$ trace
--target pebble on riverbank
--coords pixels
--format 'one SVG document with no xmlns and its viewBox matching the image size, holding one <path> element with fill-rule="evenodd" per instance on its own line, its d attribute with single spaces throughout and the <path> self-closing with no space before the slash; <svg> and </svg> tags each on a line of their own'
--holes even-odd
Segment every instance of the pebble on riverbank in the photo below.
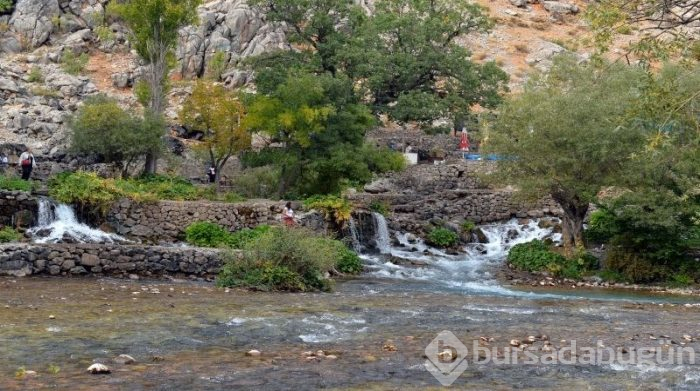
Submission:
<svg viewBox="0 0 700 391">
<path fill-rule="evenodd" d="M 111 373 L 111 371 L 106 365 L 98 363 L 95 363 L 88 367 L 87 371 L 91 373 L 92 374 L 107 374 Z"/>
</svg>

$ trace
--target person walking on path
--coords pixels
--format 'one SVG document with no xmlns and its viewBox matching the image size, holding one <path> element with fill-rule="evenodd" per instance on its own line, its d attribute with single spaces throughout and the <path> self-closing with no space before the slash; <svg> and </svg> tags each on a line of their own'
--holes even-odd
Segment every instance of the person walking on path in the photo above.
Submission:
<svg viewBox="0 0 700 391">
<path fill-rule="evenodd" d="M 36 165 L 35 159 L 30 149 L 29 148 L 19 156 L 19 161 L 22 171 L 22 179 L 26 181 L 30 179 L 31 174 Z"/>
</svg>

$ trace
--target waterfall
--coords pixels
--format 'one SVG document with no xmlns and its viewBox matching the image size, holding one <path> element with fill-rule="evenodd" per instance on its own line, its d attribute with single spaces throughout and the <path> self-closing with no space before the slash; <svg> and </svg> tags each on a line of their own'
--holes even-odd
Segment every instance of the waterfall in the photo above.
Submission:
<svg viewBox="0 0 700 391">
<path fill-rule="evenodd" d="M 38 209 L 37 224 L 39 227 L 44 226 L 48 226 L 54 219 L 53 208 L 53 204 L 51 200 L 45 197 L 41 197 L 38 201 Z"/>
<path fill-rule="evenodd" d="M 389 233 L 387 223 L 385 217 L 381 214 L 376 212 L 372 212 L 372 214 L 375 226 L 375 238 L 376 246 L 380 253 L 385 254 L 391 254 L 391 249 Z"/>
<path fill-rule="evenodd" d="M 39 201 L 38 222 L 37 226 L 29 230 L 35 243 L 52 243 L 67 242 L 90 243 L 124 243 L 128 241 L 120 236 L 92 228 L 85 224 L 79 222 L 71 206 L 64 204 L 54 205 L 51 200 L 42 197 Z"/>
<path fill-rule="evenodd" d="M 362 250 L 362 246 L 360 242 L 359 234 L 355 220 L 351 217 L 350 216 L 349 223 L 349 228 L 351 235 L 352 244 L 353 250 L 359 254 Z"/>
<path fill-rule="evenodd" d="M 448 288 L 475 293 L 490 294 L 518 295 L 518 293 L 499 285 L 492 274 L 493 270 L 501 267 L 510 249 L 516 244 L 528 242 L 534 239 L 550 238 L 556 242 L 560 241 L 561 235 L 552 232 L 552 228 L 539 227 L 539 220 L 532 220 L 525 224 L 521 224 L 515 219 L 507 222 L 484 225 L 479 227 L 488 239 L 489 243 L 471 243 L 464 246 L 464 254 L 452 255 L 427 245 L 420 239 L 416 240 L 412 235 L 401 233 L 397 234 L 399 246 L 389 246 L 387 228 L 381 229 L 382 222 L 386 224 L 383 216 L 375 214 L 377 230 L 376 241 L 381 253 L 390 253 L 403 263 L 389 262 L 383 257 L 377 257 L 367 254 L 362 256 L 372 276 L 385 278 L 420 281 L 430 285 L 440 285 Z M 387 239 L 381 241 L 382 236 Z"/>
</svg>

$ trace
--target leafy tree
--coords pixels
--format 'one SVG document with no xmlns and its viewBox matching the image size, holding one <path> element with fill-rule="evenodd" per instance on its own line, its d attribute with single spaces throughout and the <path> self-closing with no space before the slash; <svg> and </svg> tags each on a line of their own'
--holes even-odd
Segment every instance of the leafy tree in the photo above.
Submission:
<svg viewBox="0 0 700 391">
<path fill-rule="evenodd" d="M 534 198 L 550 195 L 563 209 L 563 243 L 569 255 L 573 255 L 575 247 L 584 247 L 583 221 L 590 205 L 603 187 L 620 184 L 622 167 L 628 164 L 633 153 L 639 151 L 644 143 L 644 131 L 627 123 L 627 115 L 648 77 L 642 69 L 613 64 L 601 71 L 590 65 L 577 65 L 576 60 L 568 55 L 555 58 L 554 65 L 549 74 L 534 79 L 527 84 L 523 93 L 508 99 L 488 136 L 485 152 L 499 154 L 504 158 L 498 162 L 499 172 L 494 178 L 497 182 L 517 185 L 522 195 Z"/>
<path fill-rule="evenodd" d="M 295 45 L 296 52 L 279 52 L 265 55 L 251 61 L 256 73 L 256 85 L 279 85 L 288 69 L 292 68 L 315 74 L 329 74 L 335 77 L 348 77 L 375 115 L 387 114 L 394 120 L 430 122 L 435 119 L 463 115 L 476 103 L 489 108 L 500 102 L 499 93 L 505 89 L 506 74 L 493 63 L 478 65 L 469 60 L 469 52 L 454 41 L 469 32 L 485 31 L 492 25 L 481 7 L 463 1 L 435 0 L 380 0 L 375 5 L 375 13 L 369 16 L 351 1 L 339 0 L 254 0 L 253 3 L 264 9 L 269 20 L 280 22 L 289 27 L 291 40 Z"/>
<path fill-rule="evenodd" d="M 116 101 L 103 95 L 98 95 L 87 99 L 84 105 L 80 107 L 70 121 L 70 128 L 72 132 L 71 147 L 74 152 L 100 155 L 108 162 L 117 163 L 121 168 L 123 176 L 128 176 L 130 165 L 136 160 L 144 156 L 149 152 L 159 147 L 164 124 L 159 117 L 147 113 L 143 119 L 133 115 L 122 109 Z"/>
<path fill-rule="evenodd" d="M 241 125 L 245 115 L 244 105 L 235 94 L 225 89 L 222 85 L 204 81 L 199 81 L 188 98 L 184 103 L 180 116 L 181 122 L 186 126 L 203 131 L 205 135 L 200 147 L 208 153 L 210 161 L 216 168 L 216 181 L 218 181 L 221 171 L 231 157 L 240 151 L 249 148 L 251 143 L 250 133 Z"/>
<path fill-rule="evenodd" d="M 630 161 L 621 184 L 627 190 L 617 197 L 601 200 L 602 205 L 613 215 L 616 233 L 611 242 L 658 264 L 667 264 L 682 258 L 689 246 L 689 242 L 700 226 L 700 179 L 697 174 L 700 167 L 700 67 L 688 69 L 673 65 L 666 65 L 658 74 L 650 76 L 638 102 L 631 113 L 632 125 L 641 129 L 647 136 L 646 145 Z"/>
<path fill-rule="evenodd" d="M 177 41 L 179 29 L 187 25 L 195 23 L 198 17 L 196 10 L 202 0 L 129 0 L 125 2 L 111 2 L 109 6 L 111 12 L 120 17 L 131 31 L 131 41 L 140 57 L 149 66 L 144 78 L 148 89 L 147 93 L 148 109 L 156 115 L 162 114 L 166 106 L 167 76 L 171 63 L 172 53 Z M 153 149 L 148 155 L 146 161 L 145 171 L 152 174 L 156 172 L 157 150 Z"/>
<path fill-rule="evenodd" d="M 700 0 L 601 0 L 590 5 L 587 10 L 586 17 L 593 28 L 595 41 L 600 53 L 606 52 L 617 34 L 631 32 L 635 30 L 639 32 L 639 38 L 630 45 L 630 51 L 645 59 L 667 58 L 674 53 L 679 53 L 700 60 L 700 46 L 697 42 L 697 31 L 692 27 L 700 21 Z"/>
<path fill-rule="evenodd" d="M 506 90 L 507 75 L 492 62 L 480 65 L 470 61 L 470 52 L 455 40 L 468 34 L 487 31 L 493 25 L 482 6 L 461 0 L 383 0 L 377 2 L 374 15 L 361 25 L 348 48 L 343 51 L 341 59 L 345 64 L 351 77 L 365 89 L 365 93 L 370 96 L 372 109 L 375 113 L 384 113 L 399 121 L 418 121 L 429 123 L 436 119 L 461 117 L 468 113 L 470 107 L 477 104 L 490 109 L 501 102 L 500 93 Z"/>
</svg>

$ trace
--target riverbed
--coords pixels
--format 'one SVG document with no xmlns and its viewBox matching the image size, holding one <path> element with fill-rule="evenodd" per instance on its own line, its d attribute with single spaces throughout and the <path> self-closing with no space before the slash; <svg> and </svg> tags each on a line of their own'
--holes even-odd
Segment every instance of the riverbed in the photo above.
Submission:
<svg viewBox="0 0 700 391">
<path fill-rule="evenodd" d="M 495 352 L 505 352 L 512 340 L 537 336 L 532 349 L 542 356 L 545 344 L 559 350 L 575 340 L 578 346 L 623 348 L 629 351 L 649 347 L 662 351 L 682 347 L 699 349 L 700 298 L 606 293 L 602 298 L 597 291 L 581 291 L 569 296 L 543 291 L 496 295 L 466 294 L 458 290 L 435 290 L 423 282 L 366 277 L 338 282 L 335 293 L 293 294 L 225 290 L 206 283 L 120 280 L 116 279 L 31 277 L 0 279 L 0 390 L 50 389 L 93 390 L 228 390 L 232 389 L 281 390 L 343 389 L 358 390 L 440 389 L 440 384 L 425 368 L 425 348 L 441 330 L 449 330 L 471 350 L 475 341 Z M 605 363 L 598 365 L 576 364 L 499 364 L 482 360 L 470 352 L 465 355 L 468 366 L 452 388 L 482 390 L 541 389 L 602 390 L 692 390 L 700 388 L 700 366 L 686 364 L 652 365 Z M 93 362 L 105 363 L 113 372 L 107 375 L 92 375 L 85 371 Z M 128 354 L 137 361 L 130 365 L 118 364 L 113 360 L 121 354 Z M 37 374 L 14 377 L 21 367 Z M 255 348 L 260 356 L 245 355 Z"/>
</svg>

